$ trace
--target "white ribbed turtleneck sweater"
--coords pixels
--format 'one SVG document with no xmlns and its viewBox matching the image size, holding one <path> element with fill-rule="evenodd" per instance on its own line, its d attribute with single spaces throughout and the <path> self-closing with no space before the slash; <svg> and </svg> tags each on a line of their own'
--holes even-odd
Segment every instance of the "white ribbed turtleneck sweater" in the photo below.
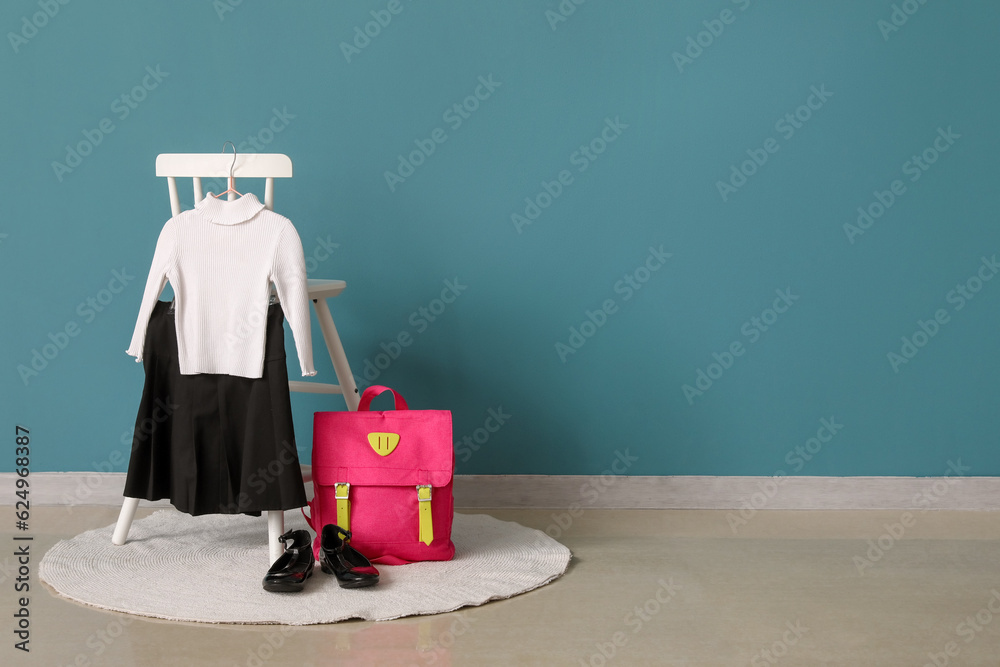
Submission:
<svg viewBox="0 0 1000 667">
<path fill-rule="evenodd" d="M 304 257 L 300 238 L 290 220 L 265 208 L 251 192 L 231 202 L 215 198 L 211 193 L 191 209 L 169 219 L 160 233 L 128 353 L 141 363 L 149 315 L 168 280 L 175 294 L 175 321 L 181 374 L 213 373 L 255 378 L 262 377 L 266 332 L 266 315 L 270 297 L 270 285 L 273 281 L 285 316 L 291 327 L 303 376 L 317 375 L 313 367 L 309 308 Z"/>
</svg>

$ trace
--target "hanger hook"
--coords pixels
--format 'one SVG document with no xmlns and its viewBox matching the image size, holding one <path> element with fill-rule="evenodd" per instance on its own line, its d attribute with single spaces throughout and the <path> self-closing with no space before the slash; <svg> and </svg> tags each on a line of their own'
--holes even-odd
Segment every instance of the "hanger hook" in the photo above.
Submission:
<svg viewBox="0 0 1000 667">
<path fill-rule="evenodd" d="M 233 180 L 233 173 L 237 156 L 237 153 L 235 145 L 232 141 L 226 141 L 223 146 L 222 153 L 226 153 L 225 149 L 227 145 L 233 145 L 234 155 L 233 160 L 231 165 L 229 178 Z"/>
</svg>

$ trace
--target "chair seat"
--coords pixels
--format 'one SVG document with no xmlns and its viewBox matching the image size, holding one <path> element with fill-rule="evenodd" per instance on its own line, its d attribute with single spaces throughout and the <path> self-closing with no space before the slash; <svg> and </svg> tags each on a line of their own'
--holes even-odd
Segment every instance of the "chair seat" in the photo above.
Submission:
<svg viewBox="0 0 1000 667">
<path fill-rule="evenodd" d="M 307 279 L 309 299 L 324 298 L 328 298 L 338 296 L 346 287 L 346 282 L 342 280 L 314 279 Z"/>
<path fill-rule="evenodd" d="M 319 316 L 320 323 L 340 384 L 301 380 L 289 380 L 289 391 L 300 393 L 345 394 L 343 383 L 345 377 L 350 377 L 350 370 L 343 352 L 336 329 L 324 299 L 338 296 L 346 287 L 346 281 L 325 279 L 307 279 L 307 290 L 309 299 L 313 302 Z M 356 409 L 357 392 L 352 379 L 348 391 L 348 409 Z"/>
<path fill-rule="evenodd" d="M 308 298 L 312 300 L 330 298 L 338 296 L 346 287 L 346 281 L 341 280 L 319 279 L 307 279 L 307 288 Z M 270 290 L 273 298 L 276 298 L 276 290 L 273 283 Z M 276 301 L 272 300 L 272 303 Z"/>
</svg>

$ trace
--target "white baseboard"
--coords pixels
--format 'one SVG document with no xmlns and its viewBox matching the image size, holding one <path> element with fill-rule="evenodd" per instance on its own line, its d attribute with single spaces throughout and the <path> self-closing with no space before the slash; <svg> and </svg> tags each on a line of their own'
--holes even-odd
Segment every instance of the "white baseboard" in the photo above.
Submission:
<svg viewBox="0 0 1000 667">
<path fill-rule="evenodd" d="M 456 508 L 568 508 L 572 506 L 611 509 L 707 509 L 724 510 L 751 507 L 758 509 L 808 510 L 889 509 L 1000 510 L 1000 477 L 835 477 L 791 476 L 782 478 L 745 476 L 645 476 L 597 475 L 593 476 L 505 475 L 456 475 L 454 487 Z M 31 473 L 31 502 L 36 505 L 121 505 L 126 473 L 69 472 L 65 473 Z M 14 489 L 16 474 L 0 472 L 0 488 Z M 169 507 L 168 501 L 142 502 L 140 506 Z M 10 493 L 10 505 L 16 499 Z"/>
</svg>

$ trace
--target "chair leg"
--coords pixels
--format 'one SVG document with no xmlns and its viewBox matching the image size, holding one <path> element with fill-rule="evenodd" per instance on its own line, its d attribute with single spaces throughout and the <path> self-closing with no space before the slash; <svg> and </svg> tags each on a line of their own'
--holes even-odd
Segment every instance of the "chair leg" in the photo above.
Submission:
<svg viewBox="0 0 1000 667">
<path fill-rule="evenodd" d="M 127 538 L 129 530 L 139 503 L 139 499 L 135 498 L 125 497 L 116 526 L 112 538 L 112 543 L 119 546 L 124 544 Z"/>
<path fill-rule="evenodd" d="M 313 303 L 315 307 L 320 327 L 338 379 L 338 383 L 342 389 L 342 393 L 349 410 L 356 411 L 360 402 L 360 396 L 344 350 L 327 303 L 325 299 L 314 299 Z"/>
<path fill-rule="evenodd" d="M 284 533 L 284 511 L 267 511 L 268 536 L 270 563 L 274 562 L 281 554 L 283 550 L 278 538 Z M 140 499 L 126 497 L 123 504 L 112 538 L 112 543 L 119 546 L 125 543 L 132 522 Z"/>
<path fill-rule="evenodd" d="M 278 511 L 267 511 L 268 537 L 270 559 L 268 564 L 271 564 L 279 558 L 283 552 L 282 546 L 278 539 L 284 532 L 284 511 L 276 510 Z"/>
</svg>

